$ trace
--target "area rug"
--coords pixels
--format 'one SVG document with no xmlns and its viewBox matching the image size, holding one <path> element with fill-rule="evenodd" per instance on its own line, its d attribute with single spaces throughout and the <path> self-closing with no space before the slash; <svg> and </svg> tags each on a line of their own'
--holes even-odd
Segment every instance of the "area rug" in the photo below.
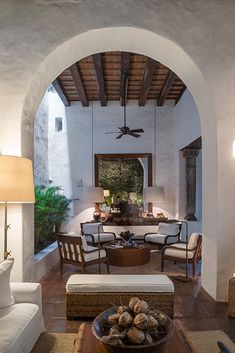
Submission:
<svg viewBox="0 0 235 353">
<path fill-rule="evenodd" d="M 223 331 L 219 330 L 213 330 L 211 331 L 195 331 L 183 332 L 183 335 L 185 339 L 186 343 L 190 349 L 191 353 L 219 353 L 220 349 L 218 348 L 217 343 L 219 341 L 223 342 L 231 351 L 231 352 L 235 353 L 235 345 L 230 339 Z"/>
<path fill-rule="evenodd" d="M 46 332 L 41 335 L 35 345 L 31 353 L 73 353 L 74 349 L 74 341 L 77 335 L 73 333 L 48 333 Z"/>
</svg>

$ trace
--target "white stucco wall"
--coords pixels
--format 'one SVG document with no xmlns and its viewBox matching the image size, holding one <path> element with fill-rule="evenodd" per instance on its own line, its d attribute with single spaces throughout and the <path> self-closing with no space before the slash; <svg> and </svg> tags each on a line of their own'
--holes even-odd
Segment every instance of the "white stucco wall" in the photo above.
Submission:
<svg viewBox="0 0 235 353">
<path fill-rule="evenodd" d="M 188 90 L 186 90 L 178 103 L 173 110 L 173 117 L 174 151 L 175 158 L 176 178 L 176 214 L 179 219 L 184 219 L 186 212 L 186 188 L 185 165 L 185 159 L 181 150 L 199 137 L 201 136 L 201 130 L 200 117 L 194 99 Z M 202 232 L 202 153 L 201 150 L 196 160 L 196 206 L 195 215 L 198 221 L 188 222 L 188 227 L 189 235 L 193 232 Z"/>
<path fill-rule="evenodd" d="M 49 179 L 48 181 L 49 176 L 48 165 L 48 114 L 49 116 L 48 107 L 48 96 L 47 92 L 46 92 L 36 114 L 34 126 L 34 181 L 35 185 L 48 185 Z"/>
</svg>

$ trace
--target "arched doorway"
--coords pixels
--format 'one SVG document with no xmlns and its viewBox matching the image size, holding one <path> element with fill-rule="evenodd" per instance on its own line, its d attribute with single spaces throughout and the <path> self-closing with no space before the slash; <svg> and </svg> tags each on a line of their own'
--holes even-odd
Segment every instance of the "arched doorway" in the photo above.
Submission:
<svg viewBox="0 0 235 353">
<path fill-rule="evenodd" d="M 197 66 L 187 54 L 175 43 L 152 32 L 137 28 L 125 27 L 116 27 L 114 28 L 105 28 L 88 31 L 72 38 L 54 50 L 42 63 L 32 79 L 31 84 L 26 93 L 24 103 L 21 128 L 22 155 L 32 158 L 33 154 L 33 127 L 35 113 L 45 91 L 48 86 L 64 69 L 83 57 L 99 52 L 117 50 L 138 53 L 151 57 L 167 66 L 179 76 L 184 81 L 194 98 L 201 118 L 201 124 L 203 144 L 203 214 L 204 218 L 203 229 L 205 236 L 203 242 L 204 253 L 207 253 L 207 249 L 210 249 L 210 258 L 203 256 L 203 264 L 202 283 L 205 288 L 212 296 L 216 297 L 217 287 L 216 268 L 215 264 L 217 252 L 216 244 L 214 239 L 216 232 L 216 183 L 217 179 L 216 162 L 216 124 L 211 103 L 211 97 L 206 82 Z M 32 222 L 29 214 L 27 210 L 23 210 L 24 215 L 28 222 L 32 226 Z M 214 204 L 214 209 L 210 206 Z"/>
</svg>

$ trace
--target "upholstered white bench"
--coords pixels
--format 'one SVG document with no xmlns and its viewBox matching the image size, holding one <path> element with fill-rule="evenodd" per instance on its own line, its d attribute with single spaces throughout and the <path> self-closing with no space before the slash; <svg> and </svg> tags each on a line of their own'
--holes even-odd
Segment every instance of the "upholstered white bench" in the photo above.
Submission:
<svg viewBox="0 0 235 353">
<path fill-rule="evenodd" d="M 68 319 L 73 319 L 79 317 L 94 317 L 111 306 L 113 304 L 120 304 L 120 299 L 124 305 L 129 302 L 129 300 L 132 296 L 136 296 L 149 302 L 152 307 L 163 311 L 173 318 L 174 302 L 174 286 L 171 280 L 166 275 L 120 275 L 106 274 L 102 275 L 92 274 L 77 274 L 69 277 L 66 286 L 66 314 Z"/>
</svg>

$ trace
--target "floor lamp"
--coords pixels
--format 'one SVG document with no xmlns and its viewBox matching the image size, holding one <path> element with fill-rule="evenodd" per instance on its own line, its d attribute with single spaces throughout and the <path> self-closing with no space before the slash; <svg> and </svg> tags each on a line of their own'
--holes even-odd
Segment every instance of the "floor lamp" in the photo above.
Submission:
<svg viewBox="0 0 235 353">
<path fill-rule="evenodd" d="M 10 226 L 7 221 L 7 209 L 8 203 L 34 203 L 35 201 L 34 189 L 33 174 L 32 164 L 31 160 L 22 157 L 10 156 L 0 156 L 0 203 L 4 203 L 4 215 L 5 213 L 4 222 L 4 260 L 10 255 L 10 251 L 8 251 L 7 242 L 7 233 Z"/>
</svg>

